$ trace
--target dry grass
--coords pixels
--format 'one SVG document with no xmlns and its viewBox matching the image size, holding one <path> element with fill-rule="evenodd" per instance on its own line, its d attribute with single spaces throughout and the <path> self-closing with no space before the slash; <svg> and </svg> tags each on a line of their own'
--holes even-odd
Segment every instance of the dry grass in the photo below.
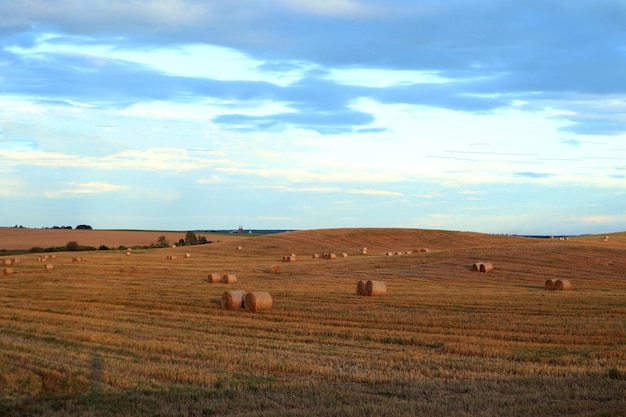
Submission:
<svg viewBox="0 0 626 417">
<path fill-rule="evenodd" d="M 460 415 L 617 415 L 625 408 L 626 338 L 626 233 L 611 234 L 609 241 L 587 237 L 559 241 L 464 233 L 402 229 L 332 229 L 256 237 L 246 240 L 246 250 L 234 253 L 229 242 L 191 247 L 136 251 L 128 258 L 123 251 L 92 252 L 85 262 L 72 263 L 70 253 L 59 253 L 51 271 L 44 271 L 35 255 L 23 255 L 11 274 L 0 279 L 0 415 L 89 415 L 93 407 L 104 407 L 112 415 L 131 415 L 138 410 L 148 415 L 244 415 L 241 404 L 256 415 Z M 255 313 L 221 309 L 221 297 L 226 289 L 272 293 L 272 309 Z M 288 253 L 349 253 L 349 257 L 330 262 L 306 257 L 281 266 L 281 274 L 267 274 L 267 266 Z M 384 280 L 388 293 L 383 297 L 360 297 L 355 294 L 356 281 Z M 228 271 L 238 277 L 236 284 L 207 284 L 210 271 Z M 544 291 L 546 279 L 568 279 L 573 285 L 571 291 Z M 498 267 L 488 275 L 472 272 L 474 259 L 491 259 Z M 403 248 L 425 246 L 431 252 L 385 257 L 388 248 Z M 191 251 L 190 259 L 167 262 L 166 255 L 182 255 Z M 359 253 L 366 244 L 368 255 Z"/>
</svg>

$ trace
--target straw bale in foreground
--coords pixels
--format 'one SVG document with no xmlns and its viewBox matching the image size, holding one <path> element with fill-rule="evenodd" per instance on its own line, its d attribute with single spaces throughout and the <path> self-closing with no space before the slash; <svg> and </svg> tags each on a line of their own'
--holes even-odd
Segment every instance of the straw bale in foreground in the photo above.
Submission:
<svg viewBox="0 0 626 417">
<path fill-rule="evenodd" d="M 571 284 L 569 280 L 565 279 L 559 279 L 558 281 L 557 279 L 554 285 L 554 290 L 570 290 L 571 288 Z"/>
<path fill-rule="evenodd" d="M 366 296 L 380 296 L 386 294 L 386 286 L 384 282 L 380 281 L 368 280 L 365 285 L 364 294 Z"/>
<path fill-rule="evenodd" d="M 235 310 L 240 309 L 244 307 L 244 302 L 247 292 L 242 290 L 234 290 L 232 291 L 227 291 L 223 293 L 221 300 L 221 305 L 223 309 L 230 310 Z"/>
<path fill-rule="evenodd" d="M 269 292 L 251 292 L 246 294 L 244 302 L 244 307 L 246 311 L 251 312 L 256 312 L 266 310 L 270 310 L 272 307 L 272 298 Z"/>
<path fill-rule="evenodd" d="M 358 281 L 356 289 L 356 295 L 365 295 L 365 281 L 361 280 L 359 281 Z"/>
<path fill-rule="evenodd" d="M 547 290 L 552 290 L 556 289 L 554 288 L 556 280 L 554 279 L 547 279 L 544 284 L 544 288 Z"/>
</svg>

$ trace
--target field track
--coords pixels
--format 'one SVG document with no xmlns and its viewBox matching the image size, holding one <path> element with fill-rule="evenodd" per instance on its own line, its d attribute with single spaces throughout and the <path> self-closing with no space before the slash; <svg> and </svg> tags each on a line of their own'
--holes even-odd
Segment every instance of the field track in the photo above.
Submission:
<svg viewBox="0 0 626 417">
<path fill-rule="evenodd" d="M 0 276 L 0 416 L 36 415 L 60 416 L 81 415 L 138 415 L 241 416 L 245 415 L 430 416 L 552 416 L 557 415 L 624 416 L 626 401 L 626 233 L 573 237 L 566 241 L 432 230 L 363 228 L 300 231 L 254 237 L 226 236 L 223 242 L 187 247 L 125 251 L 56 252 L 56 257 L 39 263 L 40 254 L 20 255 L 11 275 Z M 222 293 L 231 290 L 270 292 L 273 302 L 272 309 L 255 313 L 221 309 Z M 373 298 L 355 295 L 358 280 L 385 281 L 387 294 Z M 546 279 L 568 279 L 573 287 L 568 291 L 545 291 Z M 208 273 L 236 275 L 235 284 L 207 283 Z M 490 261 L 496 267 L 492 273 L 473 272 L 473 262 Z M 52 245 L 64 245 L 69 239 L 90 245 L 88 239 L 65 237 Z M 336 253 L 336 260 L 314 259 L 315 253 Z M 124 236 L 109 246 L 130 245 Z M 296 262 L 283 262 L 283 256 L 296 254 Z M 24 243 L 27 247 L 46 246 L 34 240 Z"/>
</svg>

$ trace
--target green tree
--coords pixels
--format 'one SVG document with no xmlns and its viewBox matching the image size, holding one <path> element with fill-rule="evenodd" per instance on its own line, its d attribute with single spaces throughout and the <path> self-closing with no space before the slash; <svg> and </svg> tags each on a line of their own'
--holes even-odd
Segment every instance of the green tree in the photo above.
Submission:
<svg viewBox="0 0 626 417">
<path fill-rule="evenodd" d="M 77 241 L 71 241 L 66 244 L 66 250 L 69 251 L 78 251 L 79 249 L 79 245 Z"/>
<path fill-rule="evenodd" d="M 162 235 L 158 237 L 157 241 L 157 245 L 163 247 L 170 247 L 169 242 L 166 238 L 166 237 Z"/>
</svg>

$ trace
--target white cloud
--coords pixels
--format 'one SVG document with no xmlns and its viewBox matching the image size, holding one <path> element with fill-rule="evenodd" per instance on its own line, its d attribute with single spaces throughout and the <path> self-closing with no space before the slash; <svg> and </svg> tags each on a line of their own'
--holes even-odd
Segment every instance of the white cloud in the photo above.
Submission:
<svg viewBox="0 0 626 417">
<path fill-rule="evenodd" d="M 47 198 L 61 198 L 85 194 L 98 194 L 122 191 L 126 191 L 130 189 L 130 187 L 126 186 L 94 181 L 85 183 L 73 182 L 66 183 L 66 187 L 56 191 L 47 191 L 44 193 Z"/>
</svg>

